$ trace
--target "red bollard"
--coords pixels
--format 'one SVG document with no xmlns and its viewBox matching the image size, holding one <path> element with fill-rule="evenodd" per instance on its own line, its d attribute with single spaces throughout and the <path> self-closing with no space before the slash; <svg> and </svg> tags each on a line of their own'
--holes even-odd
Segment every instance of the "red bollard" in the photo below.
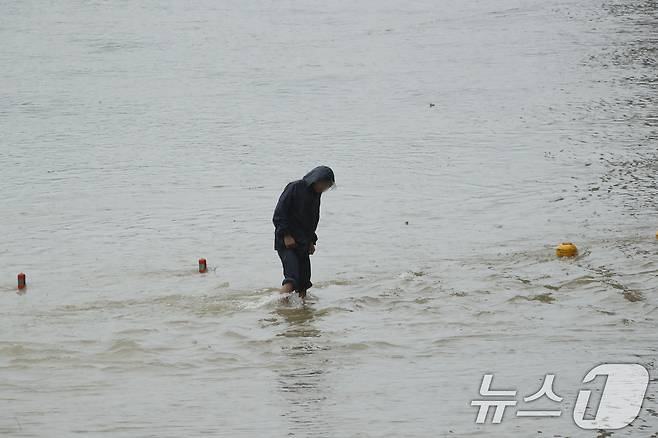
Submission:
<svg viewBox="0 0 658 438">
<path fill-rule="evenodd" d="M 207 272 L 207 265 L 205 257 L 198 260 L 199 266 L 199 271 L 200 273 L 204 273 Z"/>
<path fill-rule="evenodd" d="M 19 273 L 17 277 L 18 281 L 18 289 L 21 290 L 25 288 L 26 286 L 26 275 L 23 273 Z"/>
</svg>

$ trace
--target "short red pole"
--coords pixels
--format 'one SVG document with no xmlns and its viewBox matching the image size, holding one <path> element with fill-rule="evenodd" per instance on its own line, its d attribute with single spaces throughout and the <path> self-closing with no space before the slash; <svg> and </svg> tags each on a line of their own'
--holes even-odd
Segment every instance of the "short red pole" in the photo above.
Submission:
<svg viewBox="0 0 658 438">
<path fill-rule="evenodd" d="M 23 273 L 19 273 L 17 277 L 18 281 L 18 289 L 21 290 L 25 288 L 26 286 L 26 275 Z"/>
<path fill-rule="evenodd" d="M 199 271 L 200 273 L 204 273 L 207 272 L 207 266 L 206 259 L 204 258 L 200 258 L 198 262 L 199 264 Z"/>
</svg>

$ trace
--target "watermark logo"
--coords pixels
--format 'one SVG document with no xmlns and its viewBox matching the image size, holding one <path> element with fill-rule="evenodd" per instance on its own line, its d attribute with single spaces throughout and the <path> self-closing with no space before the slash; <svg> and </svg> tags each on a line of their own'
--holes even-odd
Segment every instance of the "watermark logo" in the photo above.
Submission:
<svg viewBox="0 0 658 438">
<path fill-rule="evenodd" d="M 649 374 L 644 366 L 637 364 L 602 364 L 589 371 L 583 379 L 583 383 L 588 383 L 601 374 L 607 376 L 603 393 L 595 417 L 591 419 L 585 419 L 585 412 L 591 394 L 591 390 L 580 390 L 576 402 L 573 413 L 574 420 L 578 426 L 584 429 L 620 429 L 631 423 L 638 415 L 646 392 L 649 380 Z"/>
<path fill-rule="evenodd" d="M 599 376 L 607 376 L 598 406 L 593 408 L 595 413 L 590 419 L 587 413 L 592 391 L 588 389 L 581 389 L 577 396 L 573 412 L 573 418 L 577 426 L 583 429 L 620 429 L 630 424 L 639 414 L 649 382 L 649 374 L 646 368 L 639 364 L 602 364 L 589 371 L 581 382 L 585 384 L 589 383 Z M 502 422 L 506 408 L 517 406 L 516 390 L 491 390 L 493 374 L 484 374 L 478 394 L 487 399 L 471 400 L 471 406 L 479 407 L 476 418 L 476 424 L 484 424 L 489 414 L 492 410 L 491 423 L 497 424 Z M 540 388 L 534 393 L 523 398 L 524 403 L 530 403 L 543 398 L 559 404 L 564 398 L 556 394 L 553 388 L 555 374 L 546 374 Z M 561 409 L 553 410 L 516 410 L 516 417 L 558 417 L 562 415 Z"/>
</svg>

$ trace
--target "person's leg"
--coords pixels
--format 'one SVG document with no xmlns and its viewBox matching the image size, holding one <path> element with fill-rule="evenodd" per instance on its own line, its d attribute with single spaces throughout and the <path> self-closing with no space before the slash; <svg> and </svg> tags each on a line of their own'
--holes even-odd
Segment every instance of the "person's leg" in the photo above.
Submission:
<svg viewBox="0 0 658 438">
<path fill-rule="evenodd" d="M 288 294 L 293 292 L 294 290 L 294 283 L 291 281 L 287 281 L 289 282 L 284 282 L 282 287 L 280 288 L 279 292 L 283 294 Z"/>
<path fill-rule="evenodd" d="M 285 249 L 283 250 L 279 250 L 278 253 L 282 263 L 284 279 L 282 282 L 282 288 L 280 289 L 280 293 L 285 294 L 291 293 L 298 288 L 300 276 L 299 267 L 299 261 L 296 252 L 292 249 Z"/>
<path fill-rule="evenodd" d="M 307 290 L 313 285 L 310 280 L 311 276 L 311 267 L 310 258 L 307 250 L 305 253 L 301 253 L 298 255 L 299 261 L 299 274 L 300 272 L 299 281 L 300 285 L 298 291 L 300 297 L 305 298 Z"/>
</svg>

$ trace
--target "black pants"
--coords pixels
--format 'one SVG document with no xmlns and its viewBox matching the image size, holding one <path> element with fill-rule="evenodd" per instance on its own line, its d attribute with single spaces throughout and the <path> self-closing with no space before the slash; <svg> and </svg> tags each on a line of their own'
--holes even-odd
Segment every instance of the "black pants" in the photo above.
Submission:
<svg viewBox="0 0 658 438">
<path fill-rule="evenodd" d="M 311 266 L 307 246 L 302 246 L 299 248 L 288 248 L 277 251 L 282 263 L 284 279 L 282 285 L 293 282 L 294 290 L 303 295 L 306 290 L 313 286 L 310 280 L 311 274 Z"/>
</svg>

